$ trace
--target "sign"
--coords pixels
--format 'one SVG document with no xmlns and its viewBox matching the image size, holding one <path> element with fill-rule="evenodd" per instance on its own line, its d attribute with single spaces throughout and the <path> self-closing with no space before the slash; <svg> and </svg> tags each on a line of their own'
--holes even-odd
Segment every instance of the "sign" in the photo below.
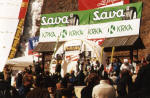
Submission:
<svg viewBox="0 0 150 98">
<path fill-rule="evenodd" d="M 59 13 L 49 14 L 42 14 L 41 17 L 41 28 L 53 27 L 60 26 L 70 26 L 74 25 L 74 26 L 78 25 L 82 25 L 90 23 L 89 22 L 89 12 L 87 11 L 76 11 L 74 12 Z"/>
<path fill-rule="evenodd" d="M 114 6 L 119 5 L 117 4 L 122 2 L 122 4 L 128 4 L 129 2 L 129 0 L 78 0 L 78 6 L 79 4 L 78 9 L 81 10 L 87 10 L 101 7 L 112 6 L 113 5 Z"/>
<path fill-rule="evenodd" d="M 67 41 L 75 39 L 91 39 L 104 38 L 115 37 L 124 36 L 133 35 L 137 35 L 139 34 L 140 20 L 141 19 L 134 19 L 132 20 L 128 20 L 112 22 L 99 24 L 84 25 L 74 26 L 63 27 L 45 28 L 41 28 L 40 37 L 39 41 L 42 42 L 52 42 L 57 40 L 57 36 L 61 35 L 59 41 Z"/>
<path fill-rule="evenodd" d="M 21 5 L 20 12 L 18 18 L 19 18 L 19 22 L 17 27 L 16 32 L 12 46 L 10 53 L 8 57 L 8 59 L 10 59 L 14 58 L 17 51 L 18 46 L 20 41 L 20 39 L 23 29 L 25 18 L 26 13 L 28 5 L 28 0 L 23 0 L 22 4 Z"/>
<path fill-rule="evenodd" d="M 42 14 L 41 19 L 41 28 L 57 27 L 74 26 L 80 25 L 95 24 L 105 23 L 108 22 L 119 21 L 132 19 L 141 18 L 142 4 L 141 2 L 137 3 L 129 4 L 126 5 L 113 7 L 103 8 L 94 9 L 85 11 L 80 11 L 72 12 L 62 13 L 46 14 Z"/>
<path fill-rule="evenodd" d="M 4 67 L 10 53 L 10 51 L 13 51 L 11 54 L 12 56 L 16 52 L 16 48 L 13 47 L 16 47 L 18 42 L 19 42 L 19 37 L 21 34 L 20 32 L 22 31 L 20 27 L 22 25 L 22 21 L 24 21 L 23 19 L 19 20 L 20 9 L 22 5 L 22 0 L 0 0 L 0 13 L 1 11 L 0 18 L 0 71 L 2 71 Z"/>
<path fill-rule="evenodd" d="M 39 37 L 32 37 L 34 38 L 30 38 L 29 41 L 28 48 L 29 46 L 28 55 L 32 55 L 37 52 L 33 52 L 33 51 L 38 44 L 39 40 Z"/>
<path fill-rule="evenodd" d="M 17 26 L 17 25 L 19 21 L 18 19 L 11 19 L 13 20 L 9 19 L 3 19 L 5 18 L 1 19 L 0 17 L 0 71 L 2 71 L 4 66 L 5 66 L 5 64 L 6 62 L 11 48 L 15 34 L 15 33 Z"/>
</svg>

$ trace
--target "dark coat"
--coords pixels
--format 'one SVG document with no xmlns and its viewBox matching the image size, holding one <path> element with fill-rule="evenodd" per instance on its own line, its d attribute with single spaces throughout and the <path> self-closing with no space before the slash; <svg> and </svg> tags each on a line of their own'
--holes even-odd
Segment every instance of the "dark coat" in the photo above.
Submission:
<svg viewBox="0 0 150 98">
<path fill-rule="evenodd" d="M 137 75 L 137 77 L 134 84 L 133 89 L 133 90 L 135 94 L 135 95 L 140 96 L 142 95 L 143 97 L 146 96 L 150 96 L 150 92 L 149 94 L 150 88 L 150 64 L 146 64 L 148 65 L 142 67 L 139 71 Z"/>
<path fill-rule="evenodd" d="M 16 89 L 10 86 L 9 83 L 5 82 L 4 80 L 0 80 L 0 98 L 19 98 L 19 94 L 16 90 Z"/>
</svg>

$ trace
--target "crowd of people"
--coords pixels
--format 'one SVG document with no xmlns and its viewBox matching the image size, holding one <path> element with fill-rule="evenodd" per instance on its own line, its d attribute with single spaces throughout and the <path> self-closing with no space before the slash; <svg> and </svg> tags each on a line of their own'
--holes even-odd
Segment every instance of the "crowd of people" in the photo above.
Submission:
<svg viewBox="0 0 150 98">
<path fill-rule="evenodd" d="M 81 98 L 150 98 L 150 92 L 149 94 L 150 88 L 150 55 L 148 55 L 144 60 L 144 58 L 140 61 L 136 58 L 134 58 L 132 62 L 129 59 L 125 58 L 123 59 L 123 63 L 119 58 L 115 58 L 111 63 L 109 57 L 106 61 L 106 65 L 100 64 L 97 60 L 94 66 L 89 59 L 86 63 L 78 61 L 77 65 L 77 74 L 75 74 L 75 71 L 71 70 L 71 72 L 66 74 L 63 78 L 60 73 L 61 71 L 56 68 L 56 73 L 52 74 L 47 71 L 43 73 L 38 63 L 37 66 L 36 64 L 34 72 L 32 66 L 28 66 L 30 67 L 24 69 L 24 71 L 18 73 L 15 78 L 15 82 L 14 85 L 11 85 L 11 76 L 12 70 L 8 69 L 10 68 L 5 67 L 3 72 L 0 72 L 0 98 L 78 98 L 75 92 L 75 87 L 78 86 L 84 86 L 82 90 L 81 91 Z M 136 76 L 135 80 L 132 76 Z"/>
</svg>

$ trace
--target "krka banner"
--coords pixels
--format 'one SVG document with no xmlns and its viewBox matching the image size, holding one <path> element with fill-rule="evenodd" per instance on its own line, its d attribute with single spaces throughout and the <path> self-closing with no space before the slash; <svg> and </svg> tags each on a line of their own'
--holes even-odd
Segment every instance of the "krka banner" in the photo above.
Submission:
<svg viewBox="0 0 150 98">
<path fill-rule="evenodd" d="M 119 5 L 128 4 L 129 2 L 129 0 L 78 0 L 78 9 L 81 10 L 87 10 L 101 7 L 115 6 Z"/>
<path fill-rule="evenodd" d="M 121 36 L 137 35 L 139 34 L 140 22 L 142 8 L 142 4 L 140 1 L 139 3 L 135 3 L 121 6 L 112 7 L 104 8 L 100 8 L 91 10 L 83 11 L 69 12 L 65 13 L 45 14 L 43 14 L 41 18 L 40 37 L 39 41 L 41 42 L 52 41 L 56 41 L 58 36 L 60 37 L 59 41 L 65 41 L 75 39 L 92 39 L 105 38 Z"/>
</svg>

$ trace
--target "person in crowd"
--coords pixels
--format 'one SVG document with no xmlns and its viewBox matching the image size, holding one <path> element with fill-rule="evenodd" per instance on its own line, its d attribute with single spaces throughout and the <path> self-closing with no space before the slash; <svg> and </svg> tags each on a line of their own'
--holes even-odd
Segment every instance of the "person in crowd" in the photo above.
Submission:
<svg viewBox="0 0 150 98">
<path fill-rule="evenodd" d="M 135 82 L 133 86 L 133 90 L 134 92 L 132 96 L 134 96 L 134 98 L 140 98 L 138 97 L 143 98 L 149 98 L 150 96 L 149 89 L 150 91 L 150 78 L 149 80 L 150 76 L 150 54 L 148 54 L 148 56 L 146 58 L 147 65 L 141 67 L 139 71 L 135 80 Z"/>
<path fill-rule="evenodd" d="M 96 73 L 92 73 L 88 75 L 85 81 L 86 81 L 86 87 L 84 87 L 81 91 L 81 98 L 92 98 L 92 95 L 93 87 L 98 84 L 99 80 L 99 78 L 97 74 Z"/>
<path fill-rule="evenodd" d="M 22 85 L 19 89 L 19 91 L 18 91 L 20 96 L 22 97 L 20 98 L 26 98 L 27 93 L 31 90 L 29 89 L 32 88 L 32 79 L 31 81 L 30 77 L 24 76 L 22 81 L 23 81 Z"/>
<path fill-rule="evenodd" d="M 56 74 L 60 74 L 61 72 L 61 65 L 58 61 L 56 65 L 56 71 L 55 69 Z"/>
<path fill-rule="evenodd" d="M 39 62 L 36 62 L 34 66 L 35 68 L 35 74 L 38 75 L 42 72 L 42 69 Z"/>
<path fill-rule="evenodd" d="M 22 83 L 22 81 L 23 77 L 21 72 L 20 71 L 17 75 L 16 80 L 16 88 L 19 89 L 21 87 Z"/>
<path fill-rule="evenodd" d="M 69 81 L 73 84 L 77 83 L 76 82 L 76 79 L 74 70 L 71 70 L 69 77 Z"/>
<path fill-rule="evenodd" d="M 47 89 L 43 88 L 35 88 L 35 89 L 31 91 L 27 94 L 26 98 L 50 98 L 50 95 Z"/>
<path fill-rule="evenodd" d="M 4 80 L 6 80 L 9 84 L 10 86 L 11 84 L 11 78 L 12 70 L 9 66 L 5 66 L 4 69 L 3 73 L 4 71 Z"/>
<path fill-rule="evenodd" d="M 4 80 L 4 76 L 3 72 L 0 72 L 0 98 L 20 98 L 19 94 L 15 88 L 11 86 L 10 85 L 9 83 Z"/>
<path fill-rule="evenodd" d="M 82 69 L 76 77 L 76 82 L 77 84 L 75 85 L 80 85 L 81 86 L 86 84 L 84 82 L 85 76 L 83 72 L 83 70 Z"/>
<path fill-rule="evenodd" d="M 34 72 L 32 70 L 32 65 L 29 65 L 29 70 L 28 68 L 29 72 L 30 73 Z"/>
<path fill-rule="evenodd" d="M 26 98 L 50 98 L 50 94 L 48 90 L 48 84 L 50 83 L 50 81 L 48 81 L 48 79 L 47 79 L 49 77 L 45 78 L 45 76 L 43 75 L 40 81 L 40 80 L 38 85 L 35 85 L 36 86 L 34 89 L 29 92 L 28 92 Z M 48 82 L 49 82 L 49 83 Z"/>
<path fill-rule="evenodd" d="M 91 65 L 90 59 L 87 59 L 85 66 L 86 64 L 85 69 L 86 72 L 88 69 Z"/>
<path fill-rule="evenodd" d="M 56 91 L 55 98 L 64 98 L 62 97 L 67 98 L 71 98 L 75 97 L 74 87 L 72 83 L 70 83 L 69 78 L 69 74 L 66 74 L 62 80 L 58 83 L 56 85 L 57 89 L 56 87 Z"/>
<path fill-rule="evenodd" d="M 78 59 L 76 66 L 76 74 L 78 74 L 80 70 L 79 65 L 80 67 L 80 59 Z"/>
<path fill-rule="evenodd" d="M 129 65 L 129 60 L 128 59 L 124 59 L 124 63 L 121 65 L 120 70 L 121 71 L 128 71 L 131 75 L 132 69 L 132 68 L 130 64 Z"/>
<path fill-rule="evenodd" d="M 107 72 L 103 71 L 102 74 L 100 82 L 100 84 L 96 85 L 93 89 L 92 94 L 92 98 L 116 98 L 116 92 L 113 86 L 111 85 L 110 84 L 110 83 Z"/>
<path fill-rule="evenodd" d="M 119 76 L 121 64 L 122 64 L 119 58 L 115 58 L 113 62 L 113 70 L 114 74 L 118 77 Z"/>
<path fill-rule="evenodd" d="M 119 80 L 117 84 L 117 88 L 118 98 L 123 97 L 125 97 L 132 92 L 131 87 L 132 89 L 132 78 L 128 71 L 126 70 L 120 72 L 120 76 Z"/>
<path fill-rule="evenodd" d="M 113 67 L 108 58 L 107 57 L 106 62 L 105 69 L 104 69 L 108 74 L 109 76 L 113 70 Z"/>
</svg>

